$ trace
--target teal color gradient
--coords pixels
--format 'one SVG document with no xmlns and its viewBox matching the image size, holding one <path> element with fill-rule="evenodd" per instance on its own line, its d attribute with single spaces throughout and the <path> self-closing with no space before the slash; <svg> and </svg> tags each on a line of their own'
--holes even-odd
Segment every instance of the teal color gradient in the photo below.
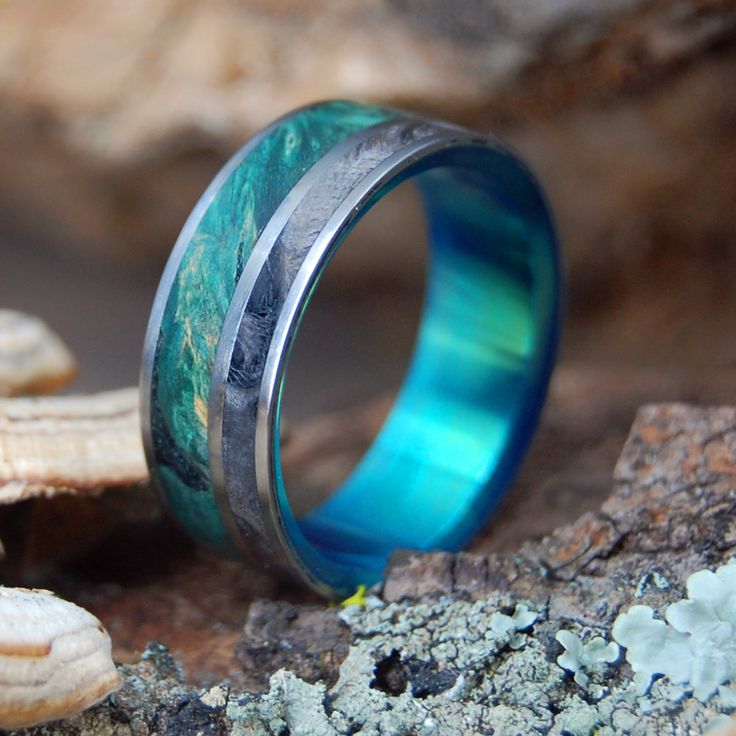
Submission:
<svg viewBox="0 0 736 736">
<path fill-rule="evenodd" d="M 287 512 L 283 519 L 296 550 L 313 570 L 335 590 L 346 591 L 379 581 L 390 553 L 398 548 L 460 550 L 486 521 L 507 488 L 528 446 L 542 405 L 558 342 L 561 291 L 557 248 L 552 223 L 538 187 L 516 159 L 502 150 L 485 149 L 451 154 L 456 164 L 417 173 L 416 180 L 429 212 L 430 257 L 426 300 L 411 366 L 393 408 L 377 438 L 350 477 L 328 500 L 299 521 Z M 281 508 L 288 509 L 287 491 L 278 475 Z"/>
<path fill-rule="evenodd" d="M 459 550 L 486 522 L 515 475 L 538 420 L 557 349 L 562 293 L 558 248 L 550 213 L 538 184 L 516 157 L 498 144 L 489 144 L 455 128 L 443 128 L 442 147 L 424 150 L 389 180 L 378 179 L 371 204 L 408 179 L 417 185 L 426 206 L 430 262 L 423 313 L 408 374 L 384 426 L 350 477 L 324 503 L 299 519 L 292 513 L 281 470 L 279 438 L 280 397 L 268 446 L 273 480 L 281 544 L 320 587 L 340 596 L 380 579 L 389 555 L 397 548 Z M 210 478 L 208 436 L 212 373 L 220 337 L 239 279 L 257 241 L 281 203 L 308 170 L 348 137 L 384 121 L 418 121 L 396 111 L 340 101 L 323 103 L 294 112 L 261 135 L 204 198 L 208 204 L 185 229 L 178 268 L 163 309 L 152 369 L 150 403 L 153 472 L 173 513 L 192 536 L 219 551 L 235 552 L 221 517 Z M 262 375 L 254 369 L 248 374 L 257 390 Z M 271 336 L 262 330 L 266 354 Z M 360 146 L 369 146 L 368 136 L 358 136 Z M 355 147 L 361 162 L 366 149 Z"/>
</svg>

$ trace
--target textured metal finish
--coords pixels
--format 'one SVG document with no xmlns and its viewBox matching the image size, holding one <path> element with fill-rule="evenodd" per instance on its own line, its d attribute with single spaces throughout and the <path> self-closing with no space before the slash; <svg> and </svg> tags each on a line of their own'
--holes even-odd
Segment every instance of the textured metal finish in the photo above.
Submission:
<svg viewBox="0 0 736 736">
<path fill-rule="evenodd" d="M 357 120 L 367 122 L 319 156 L 285 195 L 247 250 L 220 329 L 216 354 L 208 369 L 209 398 L 205 412 L 207 427 L 207 486 L 192 484 L 171 494 L 174 510 L 196 536 L 228 540 L 252 561 L 298 577 L 328 596 L 338 596 L 379 578 L 388 553 L 400 546 L 453 549 L 462 546 L 487 518 L 519 464 L 534 428 L 554 358 L 559 322 L 559 272 L 554 232 L 543 196 L 527 170 L 502 146 L 459 128 L 392 111 L 378 111 L 371 125 L 371 112 L 359 107 Z M 279 447 L 280 396 L 287 360 L 302 314 L 325 266 L 355 222 L 382 196 L 408 178 L 416 180 L 426 204 L 430 228 L 430 271 L 425 311 L 412 364 L 391 415 L 356 471 L 330 499 L 300 520 L 292 514 L 281 474 Z M 195 515 L 203 493 L 206 505 L 216 499 L 218 512 L 201 531 Z M 337 126 L 350 107 L 324 108 Z M 166 441 L 149 414 L 154 448 Z M 147 374 L 156 378 L 157 360 L 149 345 Z M 152 457 L 154 466 L 168 455 L 165 449 Z M 166 406 L 163 412 L 176 417 L 177 406 Z M 149 343 L 158 339 L 149 329 Z"/>
</svg>

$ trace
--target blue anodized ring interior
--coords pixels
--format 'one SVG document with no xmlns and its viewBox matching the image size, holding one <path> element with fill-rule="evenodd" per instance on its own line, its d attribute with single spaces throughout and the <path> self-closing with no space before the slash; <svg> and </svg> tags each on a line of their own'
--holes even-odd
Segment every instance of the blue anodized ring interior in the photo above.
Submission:
<svg viewBox="0 0 736 736">
<path fill-rule="evenodd" d="M 141 386 L 144 442 L 152 474 L 167 506 L 189 532 L 210 547 L 241 554 L 257 564 L 298 577 L 328 597 L 343 597 L 380 579 L 389 555 L 397 548 L 457 550 L 484 524 L 514 476 L 536 426 L 554 360 L 559 332 L 561 282 L 558 249 L 551 215 L 539 186 L 524 165 L 502 144 L 461 128 L 400 111 L 339 101 L 316 104 L 293 112 L 257 134 L 223 169 L 190 216 L 171 256 L 157 293 L 146 339 Z M 280 398 L 288 358 L 301 318 L 325 268 L 353 225 L 382 197 L 409 178 L 418 186 L 425 207 L 429 236 L 428 278 L 421 322 L 410 366 L 387 420 L 353 473 L 325 502 L 299 519 L 291 511 L 281 471 L 279 436 Z"/>
</svg>

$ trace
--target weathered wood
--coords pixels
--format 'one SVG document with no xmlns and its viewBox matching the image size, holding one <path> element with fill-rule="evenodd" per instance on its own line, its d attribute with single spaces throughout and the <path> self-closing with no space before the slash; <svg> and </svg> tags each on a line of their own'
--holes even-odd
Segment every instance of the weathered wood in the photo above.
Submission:
<svg viewBox="0 0 736 736">
<path fill-rule="evenodd" d="M 58 493 L 96 493 L 107 487 L 128 485 L 145 481 L 148 477 L 140 433 L 137 389 L 131 388 L 85 396 L 0 399 L 0 504 L 6 504 L 37 496 L 52 496 Z"/>
<path fill-rule="evenodd" d="M 0 396 L 12 396 L 24 394 L 39 394 L 50 393 L 64 385 L 75 375 L 76 367 L 73 357 L 61 339 L 40 319 L 12 310 L 0 309 Z"/>
</svg>

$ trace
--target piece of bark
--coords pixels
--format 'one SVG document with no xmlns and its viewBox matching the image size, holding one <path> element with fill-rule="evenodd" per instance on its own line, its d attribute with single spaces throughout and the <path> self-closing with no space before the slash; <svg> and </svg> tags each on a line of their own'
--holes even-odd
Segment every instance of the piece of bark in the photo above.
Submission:
<svg viewBox="0 0 736 736">
<path fill-rule="evenodd" d="M 250 651 L 248 681 L 271 674 L 267 694 L 238 694 L 226 682 L 203 691 L 183 684 L 165 649 L 150 647 L 139 665 L 121 668 L 125 683 L 119 694 L 93 711 L 43 732 L 66 735 L 105 729 L 128 736 L 149 731 L 168 733 L 201 730 L 209 734 L 297 732 L 322 736 L 344 736 L 350 733 L 479 733 L 620 734 L 700 733 L 731 707 L 716 695 L 706 703 L 674 691 L 662 677 L 646 694 L 630 698 L 633 672 L 623 657 L 592 674 L 588 691 L 571 677 L 556 660 L 563 651 L 555 636 L 563 629 L 576 632 L 585 642 L 598 635 L 610 640 L 612 620 L 622 608 L 641 603 L 663 612 L 665 606 L 683 597 L 685 580 L 696 570 L 715 568 L 732 557 L 736 548 L 736 409 L 671 405 L 645 406 L 639 413 L 616 470 L 614 491 L 602 508 L 558 529 L 543 541 L 527 544 L 513 554 L 398 554 L 383 591 L 385 602 L 344 609 L 338 614 L 350 629 L 351 642 L 341 666 L 321 675 L 335 685 L 311 684 L 283 669 L 271 675 L 274 666 L 289 666 L 289 645 L 297 642 L 293 663 L 299 667 L 305 647 L 332 655 L 331 642 L 317 626 L 299 627 L 300 616 L 318 622 L 334 616 L 327 607 L 255 603 L 245 638 Z M 200 581 L 180 571 L 189 588 L 188 603 L 199 603 L 211 567 L 204 564 Z M 510 638 L 504 627 L 519 610 L 535 619 Z M 178 607 L 174 605 L 164 629 L 176 636 Z M 223 610 L 219 597 L 212 601 L 212 620 Z M 141 598 L 141 607 L 150 606 L 152 585 Z M 233 584 L 243 577 L 233 568 Z M 216 586 L 222 596 L 229 585 Z"/>
<path fill-rule="evenodd" d="M 145 481 L 148 477 L 139 426 L 138 393 L 136 389 L 123 389 L 87 396 L 0 399 L 0 504 L 7 504 L 37 496 L 52 496 L 58 493 L 96 493 L 108 487 L 129 485 Z"/>
<path fill-rule="evenodd" d="M 641 602 L 658 605 L 672 597 L 691 571 L 726 560 L 736 538 L 736 409 L 707 409 L 679 404 L 663 404 L 640 408 L 610 483 L 614 491 L 599 509 L 587 512 L 538 541 L 529 541 L 511 554 L 445 553 L 424 554 L 404 549 L 394 554 L 381 595 L 388 602 L 425 602 L 449 596 L 454 599 L 479 601 L 495 595 L 513 599 L 522 598 L 548 607 L 559 621 L 575 621 L 597 626 L 610 624 L 623 605 Z M 248 663 L 249 677 L 260 670 L 262 681 L 277 667 L 289 667 L 304 677 L 302 650 L 319 647 L 319 636 L 302 628 L 291 662 L 282 627 L 265 625 L 259 603 L 248 623 L 239 651 L 256 648 L 262 655 L 240 659 Z M 552 391 L 553 417 L 546 419 L 559 438 L 565 428 L 571 438 L 578 437 L 567 423 L 591 432 L 590 419 L 582 410 L 578 395 L 570 389 L 570 374 L 564 373 Z M 617 423 L 627 412 L 619 404 L 627 391 L 608 391 L 613 405 L 599 397 L 592 410 Z M 297 620 L 301 608 L 285 604 L 274 607 L 274 613 Z M 364 429 L 375 428 L 386 407 L 378 403 Z M 582 462 L 579 453 L 570 452 L 564 465 L 570 472 Z M 336 659 L 331 657 L 333 670 L 325 669 L 322 677 L 330 682 L 337 676 Z M 567 506 L 557 519 L 573 518 L 579 503 Z M 526 514 L 533 508 L 534 490 L 530 488 L 531 497 L 523 508 Z M 305 447 L 293 457 L 304 460 L 310 454 Z M 661 493 L 669 494 L 666 508 L 661 506 Z M 667 579 L 666 589 L 655 582 Z M 523 527 L 523 516 L 515 522 Z M 372 414 L 367 407 L 363 418 Z"/>
<path fill-rule="evenodd" d="M 399 606 L 391 614 L 401 618 L 406 607 L 420 617 L 466 600 L 477 615 L 476 605 L 492 599 L 512 608 L 516 601 L 525 600 L 545 611 L 545 625 L 552 633 L 569 626 L 588 627 L 605 634 L 622 608 L 642 603 L 660 610 L 683 595 L 687 576 L 700 569 L 712 569 L 730 560 L 736 549 L 736 409 L 664 404 L 641 408 L 615 470 L 612 493 L 599 511 L 586 513 L 572 523 L 565 524 L 540 541 L 526 543 L 512 554 L 434 553 L 399 551 L 392 558 L 381 594 L 385 602 Z M 238 649 L 249 678 L 266 678 L 276 667 L 288 668 L 307 679 L 315 670 L 304 662 L 303 651 L 316 650 L 325 643 L 322 679 L 331 683 L 337 681 L 339 660 L 316 627 L 289 626 L 303 615 L 320 618 L 315 607 L 257 603 L 250 617 Z M 387 615 L 385 636 L 398 648 L 409 646 L 410 629 L 400 625 L 391 631 Z M 469 619 L 455 625 L 477 629 L 480 623 Z M 369 624 L 369 638 L 379 634 Z M 557 657 L 554 642 L 546 645 Z M 321 615 L 332 616 L 328 608 Z"/>
<path fill-rule="evenodd" d="M 345 657 L 352 637 L 348 626 L 340 620 L 338 608 L 327 608 L 322 605 L 298 606 L 282 601 L 257 600 L 250 606 L 246 623 L 235 653 L 249 679 L 250 688 L 267 691 L 269 675 L 273 672 L 286 666 L 308 682 L 324 681 L 330 687 L 336 681 L 338 668 Z"/>
<path fill-rule="evenodd" d="M 562 526 L 539 542 L 525 543 L 515 555 L 430 554 L 402 553 L 395 556 L 387 574 L 382 596 L 389 601 L 425 599 L 445 595 L 476 600 L 501 593 L 540 602 L 548 600 L 550 616 L 594 626 L 609 625 L 623 606 L 641 602 L 657 607 L 681 590 L 689 573 L 728 562 L 736 547 L 736 408 L 705 408 L 680 404 L 661 404 L 641 408 L 615 470 L 613 492 L 596 513 L 586 513 L 575 522 Z M 668 580 L 666 586 L 655 585 L 654 580 Z"/>
<path fill-rule="evenodd" d="M 0 309 L 0 396 L 9 396 L 50 393 L 68 383 L 76 374 L 76 366 L 73 357 L 61 339 L 40 319 L 12 310 Z"/>
</svg>

